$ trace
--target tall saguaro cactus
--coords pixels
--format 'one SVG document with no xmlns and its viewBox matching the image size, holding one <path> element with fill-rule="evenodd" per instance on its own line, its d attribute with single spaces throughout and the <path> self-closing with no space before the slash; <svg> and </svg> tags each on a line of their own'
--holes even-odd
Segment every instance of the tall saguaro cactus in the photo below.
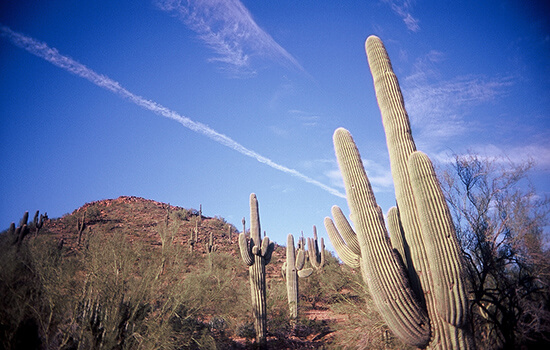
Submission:
<svg viewBox="0 0 550 350">
<path fill-rule="evenodd" d="M 239 245 L 242 259 L 249 268 L 249 275 L 251 292 L 252 308 L 255 321 L 256 341 L 260 347 L 264 347 L 266 343 L 267 315 L 266 314 L 266 276 L 265 267 L 270 261 L 274 248 L 274 244 L 266 236 L 262 241 L 260 238 L 260 224 L 258 203 L 256 195 L 253 192 L 250 196 L 250 238 L 248 239 L 244 232 L 239 235 Z"/>
<path fill-rule="evenodd" d="M 301 248 L 295 249 L 293 234 L 288 234 L 287 239 L 286 256 L 286 260 L 283 264 L 282 269 L 283 276 L 286 282 L 288 301 L 291 321 L 296 321 L 298 314 L 298 297 L 299 293 L 298 282 L 298 277 L 304 278 L 308 277 L 312 274 L 313 270 L 312 268 L 304 268 L 306 259 L 306 252 Z"/>
<path fill-rule="evenodd" d="M 338 207 L 332 207 L 334 222 L 329 218 L 325 218 L 325 225 L 333 245 L 344 262 L 354 267 L 359 267 L 377 308 L 394 334 L 406 343 L 420 348 L 439 349 L 473 349 L 472 337 L 468 327 L 468 298 L 465 290 L 464 269 L 451 216 L 431 162 L 425 154 L 417 151 L 412 136 L 408 117 L 398 82 L 383 44 L 379 38 L 372 36 L 367 39 L 365 46 L 385 130 L 396 194 L 397 208 L 391 208 L 388 217 L 391 240 L 388 236 L 381 209 L 377 204 L 355 143 L 347 130 L 340 128 L 333 133 L 335 150 L 344 181 L 355 232 Z"/>
</svg>

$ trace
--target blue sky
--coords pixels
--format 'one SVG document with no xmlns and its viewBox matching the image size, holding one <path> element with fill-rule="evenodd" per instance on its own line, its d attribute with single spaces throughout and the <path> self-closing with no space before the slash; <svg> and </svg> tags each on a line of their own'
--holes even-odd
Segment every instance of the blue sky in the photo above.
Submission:
<svg viewBox="0 0 550 350">
<path fill-rule="evenodd" d="M 88 202 L 125 195 L 139 196 L 188 208 L 203 206 L 204 215 L 219 216 L 241 228 L 241 217 L 249 215 L 248 198 L 251 191 L 258 195 L 262 227 L 273 240 L 284 244 L 287 233 L 311 235 L 313 224 L 328 241 L 322 221 L 335 203 L 348 212 L 332 144 L 332 132 L 338 127 L 346 127 L 354 136 L 383 211 L 393 205 L 394 197 L 384 134 L 364 50 L 364 39 L 374 33 L 384 41 L 403 91 L 417 147 L 442 164 L 453 154 L 472 150 L 487 156 L 504 155 L 517 162 L 531 157 L 538 163 L 532 177 L 540 195 L 550 193 L 550 31 L 548 11 L 540 1 L 527 5 L 522 1 L 294 1 L 173 1 L 165 0 L 0 2 L 0 194 L 0 228 L 5 228 L 25 211 L 47 211 L 50 217 L 58 217 Z"/>
</svg>

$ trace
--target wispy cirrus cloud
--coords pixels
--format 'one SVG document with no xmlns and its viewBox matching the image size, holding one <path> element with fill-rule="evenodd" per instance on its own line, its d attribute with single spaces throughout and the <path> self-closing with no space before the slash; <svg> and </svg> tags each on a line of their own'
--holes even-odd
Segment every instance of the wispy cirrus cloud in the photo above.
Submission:
<svg viewBox="0 0 550 350">
<path fill-rule="evenodd" d="M 251 56 L 262 56 L 302 71 L 304 70 L 297 60 L 274 40 L 270 35 L 259 27 L 246 7 L 238 0 L 155 0 L 158 8 L 177 17 L 199 36 L 204 43 L 214 51 L 215 56 L 208 60 L 221 63 L 224 67 L 233 73 L 246 74 L 255 74 L 254 70 L 251 64 Z"/>
<path fill-rule="evenodd" d="M 431 51 L 423 57 L 417 60 L 413 73 L 405 78 L 402 85 L 406 106 L 412 125 L 417 127 L 424 139 L 429 139 L 435 142 L 463 134 L 471 126 L 465 121 L 465 117 L 474 107 L 487 103 L 491 103 L 508 94 L 509 88 L 513 83 L 513 79 L 509 77 L 489 77 L 482 75 L 457 76 L 450 79 L 442 79 L 436 65 L 445 59 L 445 55 L 437 51 Z"/>
<path fill-rule="evenodd" d="M 420 29 L 419 20 L 412 15 L 412 7 L 413 3 L 409 0 L 381 0 L 385 3 L 388 4 L 391 8 L 403 21 L 408 29 L 413 32 L 418 32 Z"/>
<path fill-rule="evenodd" d="M 301 126 L 306 127 L 313 127 L 318 126 L 320 119 L 321 121 L 321 116 L 306 111 L 295 109 L 293 109 L 288 111 L 289 114 L 299 122 Z"/>
<path fill-rule="evenodd" d="M 413 72 L 403 80 L 402 84 L 406 107 L 414 130 L 420 132 L 416 140 L 422 140 L 422 150 L 425 146 L 439 163 L 448 163 L 454 158 L 449 152 L 449 147 L 462 147 L 457 144 L 450 145 L 449 139 L 464 137 L 473 130 L 483 133 L 497 129 L 509 138 L 498 140 L 481 137 L 468 139 L 468 149 L 454 150 L 458 152 L 474 153 L 490 159 L 501 160 L 505 159 L 518 164 L 528 159 L 535 159 L 536 169 L 546 173 L 550 170 L 550 146 L 547 141 L 549 136 L 548 131 L 529 128 L 521 123 L 515 124 L 511 120 L 505 125 L 492 125 L 490 130 L 486 125 L 479 124 L 479 109 L 496 104 L 502 99 L 508 97 L 517 82 L 517 77 L 513 75 L 490 77 L 484 75 L 474 74 L 444 79 L 437 66 L 446 59 L 444 53 L 432 50 L 415 62 Z M 519 132 L 530 136 L 520 141 L 510 134 Z M 486 115 L 481 118 L 495 119 L 496 115 Z M 443 145 L 445 150 L 440 149 Z"/>
<path fill-rule="evenodd" d="M 544 143 L 530 142 L 529 144 L 516 146 L 490 144 L 475 144 L 466 150 L 458 153 L 458 155 L 475 154 L 490 161 L 501 163 L 522 164 L 529 160 L 533 160 L 535 165 L 535 170 L 545 173 L 550 172 L 550 145 Z M 454 162 L 456 154 L 446 151 L 435 154 L 435 160 L 442 164 L 449 164 Z"/>
</svg>

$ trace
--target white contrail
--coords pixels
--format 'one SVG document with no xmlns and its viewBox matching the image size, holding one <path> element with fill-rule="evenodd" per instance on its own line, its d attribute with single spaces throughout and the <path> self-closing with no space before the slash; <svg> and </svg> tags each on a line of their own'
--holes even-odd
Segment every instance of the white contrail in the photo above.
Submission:
<svg viewBox="0 0 550 350">
<path fill-rule="evenodd" d="M 187 128 L 195 132 L 202 134 L 219 143 L 269 166 L 303 180 L 308 183 L 315 185 L 334 195 L 344 198 L 346 197 L 341 192 L 307 176 L 297 171 L 276 163 L 269 159 L 247 148 L 225 135 L 220 133 L 201 123 L 192 120 L 155 102 L 146 99 L 130 92 L 124 88 L 117 82 L 103 75 L 97 73 L 80 63 L 70 58 L 59 53 L 56 48 L 51 48 L 46 44 L 12 30 L 6 26 L 0 25 L 0 35 L 8 39 L 15 45 L 65 70 L 88 80 L 96 85 L 127 99 L 135 104 L 162 116 L 175 120 Z"/>
</svg>

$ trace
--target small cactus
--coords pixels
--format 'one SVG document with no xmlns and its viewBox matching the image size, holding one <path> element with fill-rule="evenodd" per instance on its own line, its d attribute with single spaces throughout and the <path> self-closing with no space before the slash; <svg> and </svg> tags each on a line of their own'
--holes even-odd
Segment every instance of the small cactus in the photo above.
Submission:
<svg viewBox="0 0 550 350">
<path fill-rule="evenodd" d="M 270 242 L 269 238 L 265 237 L 261 240 L 261 235 L 258 203 L 256 195 L 253 192 L 250 196 L 250 238 L 247 237 L 244 232 L 239 235 L 239 246 L 242 259 L 249 268 L 249 275 L 251 292 L 252 306 L 254 318 L 256 335 L 256 343 L 261 348 L 265 347 L 266 343 L 267 329 L 266 295 L 266 279 L 265 266 L 270 262 L 274 247 L 274 243 Z"/>
<path fill-rule="evenodd" d="M 294 242 L 294 238 L 292 234 L 288 234 L 287 239 L 286 256 L 286 260 L 283 264 L 282 269 L 282 274 L 286 281 L 288 301 L 291 321 L 296 322 L 298 315 L 298 297 L 299 293 L 298 282 L 298 277 L 304 278 L 308 277 L 312 274 L 313 270 L 312 268 L 304 268 L 306 259 L 306 252 L 298 245 L 298 249 L 295 249 Z M 303 237 L 297 241 L 302 241 Z"/>
</svg>

